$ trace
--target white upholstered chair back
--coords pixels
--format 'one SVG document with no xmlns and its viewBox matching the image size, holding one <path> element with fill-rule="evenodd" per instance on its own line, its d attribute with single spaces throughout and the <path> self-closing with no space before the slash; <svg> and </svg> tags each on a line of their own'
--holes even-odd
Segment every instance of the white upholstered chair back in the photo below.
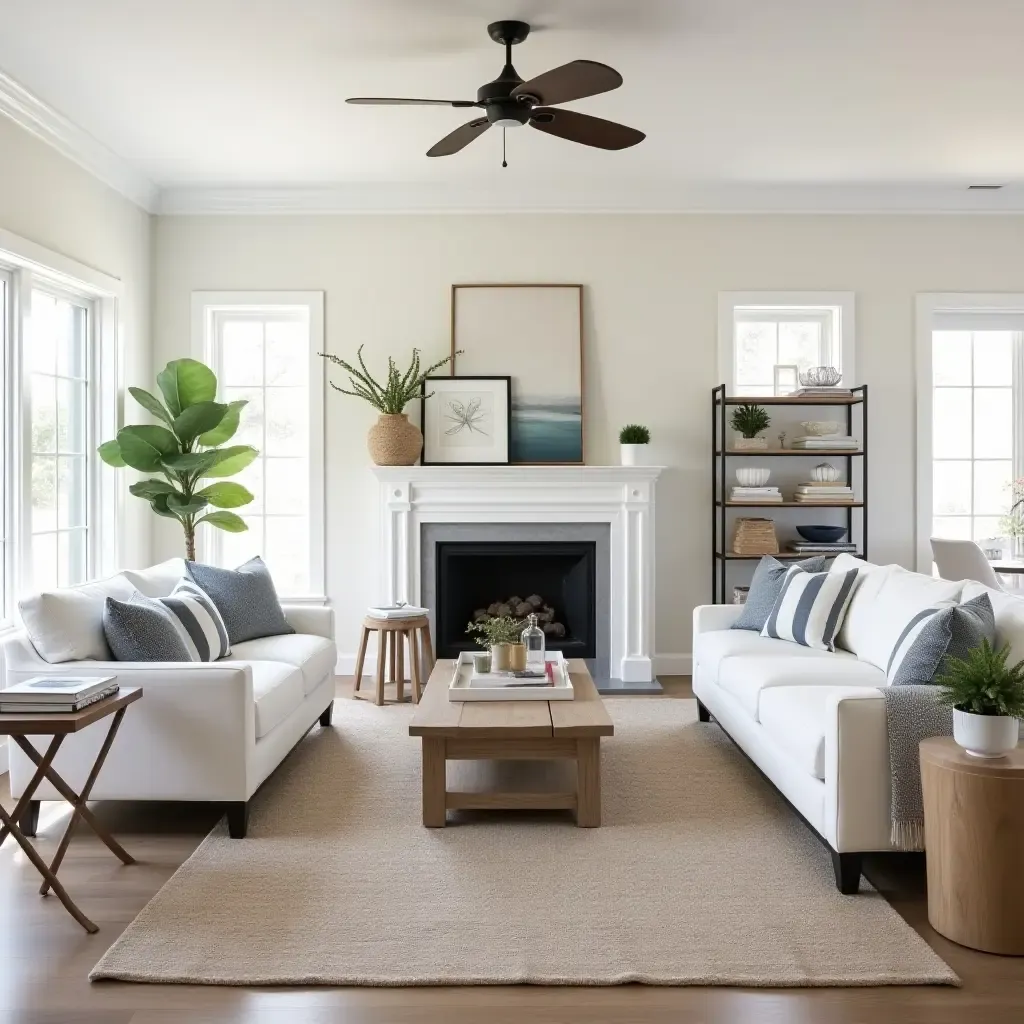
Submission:
<svg viewBox="0 0 1024 1024">
<path fill-rule="evenodd" d="M 954 581 L 965 580 L 973 580 L 993 589 L 1000 590 L 1002 587 L 996 574 L 981 548 L 974 541 L 966 540 L 943 539 L 932 537 L 931 544 L 934 560 L 943 579 Z"/>
</svg>

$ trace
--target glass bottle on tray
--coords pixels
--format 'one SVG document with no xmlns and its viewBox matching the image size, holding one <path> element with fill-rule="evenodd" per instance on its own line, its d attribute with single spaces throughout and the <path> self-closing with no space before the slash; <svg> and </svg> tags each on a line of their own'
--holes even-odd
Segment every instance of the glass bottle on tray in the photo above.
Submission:
<svg viewBox="0 0 1024 1024">
<path fill-rule="evenodd" d="M 527 621 L 527 625 L 520 636 L 526 652 L 526 670 L 529 674 L 545 674 L 545 634 L 538 624 L 537 614 L 529 614 Z"/>
</svg>

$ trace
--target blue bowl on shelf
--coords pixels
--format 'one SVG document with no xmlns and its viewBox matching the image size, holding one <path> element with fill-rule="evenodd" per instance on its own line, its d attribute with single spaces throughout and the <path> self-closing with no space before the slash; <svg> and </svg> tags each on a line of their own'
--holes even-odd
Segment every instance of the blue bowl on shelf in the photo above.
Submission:
<svg viewBox="0 0 1024 1024">
<path fill-rule="evenodd" d="M 845 535 L 847 531 L 845 527 L 825 525 L 801 525 L 796 527 L 797 532 L 804 540 L 814 543 L 835 543 L 840 541 Z"/>
</svg>

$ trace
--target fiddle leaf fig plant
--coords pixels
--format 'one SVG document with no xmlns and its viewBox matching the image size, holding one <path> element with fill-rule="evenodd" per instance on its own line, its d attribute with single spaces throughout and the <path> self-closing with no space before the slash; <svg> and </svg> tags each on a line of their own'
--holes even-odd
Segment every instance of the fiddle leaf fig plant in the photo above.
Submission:
<svg viewBox="0 0 1024 1024">
<path fill-rule="evenodd" d="M 163 424 L 127 425 L 118 431 L 116 438 L 99 445 L 98 454 L 109 466 L 130 468 L 153 475 L 130 485 L 130 493 L 149 502 L 155 514 L 180 522 L 184 533 L 186 558 L 195 560 L 195 528 L 204 523 L 229 532 L 244 532 L 248 526 L 237 513 L 226 510 L 243 506 L 253 500 L 253 494 L 240 483 L 222 480 L 243 470 L 258 456 L 258 450 L 248 445 L 225 445 L 237 432 L 244 400 L 223 403 L 216 401 L 217 381 L 212 369 L 194 359 L 172 360 L 157 376 L 157 384 L 164 401 L 144 389 L 133 387 L 127 389 L 136 402 Z"/>
</svg>

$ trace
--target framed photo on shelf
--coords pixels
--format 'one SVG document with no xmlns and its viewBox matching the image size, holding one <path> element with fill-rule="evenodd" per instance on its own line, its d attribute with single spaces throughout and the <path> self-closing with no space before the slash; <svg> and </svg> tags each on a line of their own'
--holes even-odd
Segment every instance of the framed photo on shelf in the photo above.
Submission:
<svg viewBox="0 0 1024 1024">
<path fill-rule="evenodd" d="M 507 374 L 511 379 L 510 463 L 520 464 L 579 465 L 584 463 L 583 340 L 583 286 L 579 284 L 454 284 L 451 293 L 452 375 Z"/>
<path fill-rule="evenodd" d="M 484 465 L 509 463 L 512 404 L 510 376 L 433 376 L 425 379 L 422 386 L 421 413 L 421 427 L 424 442 L 421 463 L 425 465 Z"/>
<path fill-rule="evenodd" d="M 774 380 L 774 396 L 779 397 L 785 397 L 799 388 L 799 367 L 794 364 L 775 364 L 773 368 Z"/>
</svg>

